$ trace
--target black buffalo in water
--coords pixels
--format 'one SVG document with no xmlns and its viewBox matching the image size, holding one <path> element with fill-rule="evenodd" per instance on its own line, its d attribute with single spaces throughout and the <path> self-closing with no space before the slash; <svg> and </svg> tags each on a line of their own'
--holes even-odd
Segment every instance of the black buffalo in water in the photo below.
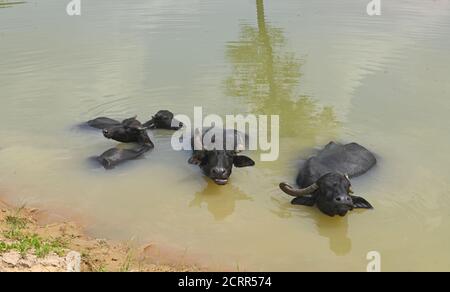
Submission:
<svg viewBox="0 0 450 292">
<path fill-rule="evenodd" d="M 295 188 L 285 183 L 281 183 L 280 187 L 285 193 L 295 197 L 291 203 L 299 205 L 312 206 L 316 205 L 322 212 L 330 216 L 344 216 L 350 211 L 357 208 L 366 209 L 373 209 L 372 205 L 364 199 L 360 197 L 352 195 L 351 184 L 350 179 L 362 175 L 375 166 L 376 162 L 375 156 L 365 148 L 355 143 L 348 144 L 344 145 L 331 142 L 315 156 L 305 161 L 302 166 L 299 174 L 297 178 L 297 185 L 301 188 Z"/>
<path fill-rule="evenodd" d="M 98 157 L 97 160 L 103 165 L 105 169 L 113 169 L 118 165 L 126 161 L 135 159 L 154 148 L 154 144 L 150 139 L 147 133 L 147 129 L 143 127 L 141 123 L 134 117 L 125 120 L 119 125 L 108 127 L 103 129 L 103 134 L 106 138 L 125 143 L 133 143 L 132 148 L 120 148 L 116 147 L 108 150 Z"/>
<path fill-rule="evenodd" d="M 88 127 L 89 126 L 97 129 L 101 129 L 105 138 L 111 139 L 119 142 L 126 143 L 132 143 L 145 144 L 153 146 L 152 142 L 148 136 L 147 131 L 146 133 L 147 128 L 142 125 L 140 121 L 139 121 L 134 117 L 126 119 L 121 122 L 105 117 L 101 117 L 87 122 Z"/>
<path fill-rule="evenodd" d="M 108 128 L 122 125 L 122 123 L 116 120 L 105 117 L 100 117 L 95 119 L 94 119 L 87 122 L 86 124 L 90 127 L 102 130 Z"/>
<path fill-rule="evenodd" d="M 202 170 L 206 176 L 213 180 L 216 184 L 221 185 L 227 184 L 232 171 L 233 166 L 240 168 L 254 166 L 255 162 L 251 158 L 242 155 L 238 155 L 239 152 L 245 149 L 246 139 L 245 135 L 235 130 L 228 130 L 216 128 L 208 128 L 201 133 L 197 130 L 192 138 L 193 154 L 189 160 L 190 164 L 198 165 Z M 230 149 L 227 148 L 227 139 L 233 139 L 234 142 Z M 221 143 L 217 140 L 222 134 L 223 139 Z M 213 146 L 216 142 L 222 147 L 217 147 Z"/>
<path fill-rule="evenodd" d="M 128 119 L 124 120 L 120 125 L 108 127 L 103 129 L 103 134 L 105 138 L 111 139 L 119 142 L 126 143 L 137 143 L 142 145 L 146 145 L 154 149 L 154 145 L 148 135 L 147 130 L 135 117 Z"/>
<path fill-rule="evenodd" d="M 137 145 L 133 148 L 127 149 L 117 148 L 113 148 L 108 150 L 95 159 L 102 164 L 105 169 L 112 169 L 118 165 L 126 161 L 135 159 L 139 157 L 153 148 L 148 145 Z"/>
<path fill-rule="evenodd" d="M 178 130 L 184 125 L 180 122 L 174 119 L 174 114 L 167 110 L 159 110 L 152 118 L 152 119 L 139 126 L 148 129 L 161 129 Z M 130 118 L 122 122 L 110 118 L 104 117 L 100 117 L 87 122 L 88 126 L 102 130 L 107 129 L 112 127 L 121 126 L 125 123 L 130 121 Z"/>
<path fill-rule="evenodd" d="M 172 112 L 166 110 L 162 110 L 153 116 L 151 120 L 143 124 L 134 117 L 120 122 L 116 120 L 105 117 L 97 118 L 87 122 L 87 125 L 93 128 L 100 129 L 102 130 L 105 137 L 119 142 L 144 144 L 149 146 L 154 147 L 153 143 L 150 139 L 147 133 L 147 129 L 164 129 L 177 130 L 184 126 L 180 122 L 175 120 Z"/>
<path fill-rule="evenodd" d="M 104 117 L 97 118 L 87 122 L 87 125 L 93 128 L 102 130 L 104 137 L 123 143 L 134 143 L 135 145 L 130 148 L 120 148 L 116 147 L 108 150 L 96 158 L 106 169 L 111 169 L 120 164 L 126 161 L 138 158 L 151 149 L 155 147 L 147 132 L 148 129 L 165 129 L 176 130 L 180 129 L 183 125 L 174 119 L 174 114 L 166 110 L 161 110 L 153 116 L 151 120 L 143 124 L 134 117 L 125 120 L 121 122 L 110 118 Z"/>
<path fill-rule="evenodd" d="M 154 115 L 150 121 L 146 122 L 143 126 L 149 129 L 159 129 L 178 130 L 182 128 L 183 124 L 175 119 L 174 120 L 174 115 L 172 112 L 165 110 L 160 110 Z"/>
</svg>

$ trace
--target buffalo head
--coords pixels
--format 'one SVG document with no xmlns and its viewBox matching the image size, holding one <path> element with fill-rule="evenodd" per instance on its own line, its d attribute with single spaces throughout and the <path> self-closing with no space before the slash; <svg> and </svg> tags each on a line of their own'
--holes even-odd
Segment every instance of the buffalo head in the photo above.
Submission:
<svg viewBox="0 0 450 292">
<path fill-rule="evenodd" d="M 366 209 L 373 209 L 372 205 L 363 198 L 352 195 L 351 184 L 349 176 L 337 173 L 328 173 L 320 178 L 314 183 L 306 188 L 300 189 L 295 188 L 285 183 L 280 183 L 280 188 L 287 194 L 296 197 L 296 198 L 292 200 L 292 204 L 311 206 L 315 205 L 325 214 L 331 216 L 339 215 L 340 216 L 345 216 L 350 211 L 357 208 Z"/>
<path fill-rule="evenodd" d="M 227 136 L 232 135 L 234 138 L 235 144 L 228 150 L 225 144 L 221 151 L 210 147 L 212 145 L 204 145 L 202 133 L 196 131 L 192 142 L 193 142 L 194 152 L 192 156 L 189 160 L 190 164 L 198 165 L 206 176 L 213 180 L 216 184 L 221 185 L 227 184 L 232 171 L 233 166 L 238 168 L 254 166 L 255 162 L 250 158 L 246 156 L 237 154 L 239 151 L 244 148 L 245 141 L 243 142 L 239 137 L 240 133 L 235 131 L 229 131 L 221 129 L 210 129 L 206 132 L 213 131 L 217 134 L 212 135 L 211 140 L 214 144 L 216 135 L 223 135 L 223 143 L 226 144 Z"/>
<path fill-rule="evenodd" d="M 160 129 L 177 130 L 183 127 L 183 124 L 175 119 L 174 118 L 174 114 L 171 112 L 167 110 L 160 110 L 154 116 L 153 115 L 151 120 L 145 123 L 144 126 L 145 127 L 152 129 Z"/>
<path fill-rule="evenodd" d="M 232 171 L 233 166 L 238 168 L 254 166 L 255 162 L 251 158 L 242 155 L 238 155 L 235 151 L 219 150 L 212 150 L 208 151 L 204 150 L 194 154 L 189 160 L 189 163 L 197 165 L 201 168 L 205 175 L 212 179 L 215 183 L 219 185 L 223 185 L 227 184 Z"/>
<path fill-rule="evenodd" d="M 153 142 L 150 139 L 147 133 L 147 128 L 143 127 L 139 121 L 134 118 L 136 117 L 124 120 L 120 125 L 110 127 L 103 129 L 103 134 L 105 138 L 114 140 L 119 142 L 126 143 L 137 143 L 149 146 L 153 148 L 154 146 Z"/>
</svg>

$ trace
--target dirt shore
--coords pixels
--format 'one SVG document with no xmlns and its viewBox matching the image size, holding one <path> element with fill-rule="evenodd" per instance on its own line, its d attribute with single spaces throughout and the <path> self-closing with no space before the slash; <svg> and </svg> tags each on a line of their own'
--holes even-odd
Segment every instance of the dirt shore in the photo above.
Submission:
<svg viewBox="0 0 450 292">
<path fill-rule="evenodd" d="M 39 210 L 23 207 L 17 208 L 0 201 L 0 272 L 19 271 L 47 271 L 54 272 L 72 270 L 80 270 L 86 272 L 141 271 L 145 272 L 206 271 L 206 269 L 195 265 L 178 262 L 160 264 L 159 261 L 148 257 L 150 246 L 141 247 L 132 245 L 128 243 L 118 243 L 108 240 L 91 238 L 85 234 L 80 226 L 74 222 L 41 223 L 39 219 L 42 215 Z"/>
</svg>

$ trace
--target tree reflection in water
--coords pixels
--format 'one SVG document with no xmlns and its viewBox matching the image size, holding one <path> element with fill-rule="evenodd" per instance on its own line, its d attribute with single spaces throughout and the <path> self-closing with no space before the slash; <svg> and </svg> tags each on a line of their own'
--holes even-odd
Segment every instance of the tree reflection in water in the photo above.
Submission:
<svg viewBox="0 0 450 292">
<path fill-rule="evenodd" d="M 0 0 L 0 9 L 3 8 L 8 8 L 13 6 L 14 5 L 23 4 L 26 2 L 20 1 L 12 1 L 12 2 L 10 1 Z"/>
<path fill-rule="evenodd" d="M 310 97 L 298 94 L 303 62 L 292 52 L 286 51 L 287 41 L 282 29 L 274 27 L 267 22 L 265 14 L 263 0 L 256 0 L 257 14 L 257 26 L 246 24 L 241 25 L 241 30 L 239 40 L 234 42 L 229 42 L 226 51 L 226 56 L 231 64 L 232 70 L 231 76 L 226 80 L 226 95 L 241 98 L 250 106 L 249 111 L 255 114 L 280 115 L 280 137 L 286 137 L 316 140 L 318 136 L 333 136 L 339 125 L 332 107 L 321 107 Z"/>
</svg>

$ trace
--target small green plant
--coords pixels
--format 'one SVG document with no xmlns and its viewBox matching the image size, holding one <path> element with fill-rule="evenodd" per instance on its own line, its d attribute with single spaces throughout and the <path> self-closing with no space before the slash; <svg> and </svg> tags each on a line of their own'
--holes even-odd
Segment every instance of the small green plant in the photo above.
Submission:
<svg viewBox="0 0 450 292">
<path fill-rule="evenodd" d="M 15 215 L 10 215 L 5 218 L 5 223 L 9 226 L 7 230 L 3 232 L 3 236 L 11 242 L 0 241 L 0 253 L 8 252 L 14 250 L 23 255 L 32 250 L 36 256 L 42 258 L 53 252 L 61 256 L 62 256 L 67 245 L 67 243 L 62 238 L 52 239 L 44 239 L 35 234 L 30 234 L 24 231 L 27 225 L 28 220 L 17 215 L 21 210 L 20 208 Z"/>
<path fill-rule="evenodd" d="M 23 255 L 30 251 L 34 251 L 34 253 L 37 257 L 42 258 L 53 252 L 62 257 L 67 244 L 60 239 L 54 239 L 46 240 L 42 238 L 35 234 L 32 235 L 20 233 L 16 233 L 12 243 L 7 243 L 0 240 L 0 253 L 8 252 L 14 250 L 18 252 Z"/>
<path fill-rule="evenodd" d="M 132 263 L 134 257 L 133 252 L 131 248 L 129 248 L 124 261 L 120 267 L 120 272 L 129 272 L 131 267 Z"/>
<path fill-rule="evenodd" d="M 81 256 L 84 263 L 89 266 L 91 271 L 94 272 L 107 272 L 107 268 L 102 264 L 97 265 L 88 252 L 82 252 Z"/>
<path fill-rule="evenodd" d="M 27 219 L 16 216 L 8 215 L 5 220 L 6 222 L 11 228 L 16 229 L 24 229 L 27 225 L 28 221 Z"/>
<path fill-rule="evenodd" d="M 93 271 L 96 272 L 107 272 L 107 270 L 105 266 L 103 265 L 99 266 L 96 270 Z"/>
<path fill-rule="evenodd" d="M 10 215 L 6 217 L 5 221 L 9 228 L 8 230 L 4 232 L 4 236 L 9 239 L 13 240 L 18 238 L 21 237 L 21 231 L 27 226 L 28 220 L 24 218 L 22 218 L 16 215 Z"/>
<path fill-rule="evenodd" d="M 0 254 L 5 252 L 8 251 L 8 246 L 5 242 L 1 241 L 0 242 Z"/>
</svg>

